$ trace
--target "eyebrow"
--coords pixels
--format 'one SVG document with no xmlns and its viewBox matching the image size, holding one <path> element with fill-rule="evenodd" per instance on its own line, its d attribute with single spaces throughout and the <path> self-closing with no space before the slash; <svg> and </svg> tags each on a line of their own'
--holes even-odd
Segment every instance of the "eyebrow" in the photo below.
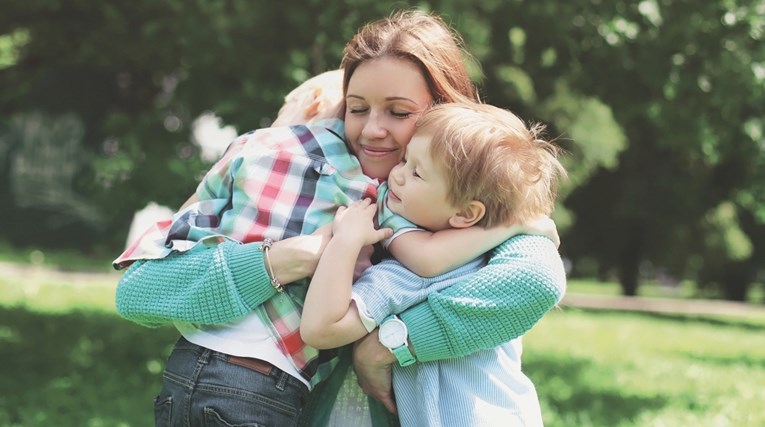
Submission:
<svg viewBox="0 0 765 427">
<path fill-rule="evenodd" d="M 415 101 L 409 98 L 401 96 L 392 96 L 384 98 L 387 101 L 392 101 L 401 100 L 410 102 L 416 105 L 419 105 Z M 348 94 L 347 93 L 346 98 L 355 98 L 361 100 L 365 100 L 365 98 L 358 95 Z"/>
</svg>

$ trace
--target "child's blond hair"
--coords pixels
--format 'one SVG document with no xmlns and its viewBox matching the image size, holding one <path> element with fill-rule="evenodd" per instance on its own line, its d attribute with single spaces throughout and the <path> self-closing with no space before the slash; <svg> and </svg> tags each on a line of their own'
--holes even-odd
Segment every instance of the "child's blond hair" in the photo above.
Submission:
<svg viewBox="0 0 765 427">
<path fill-rule="evenodd" d="M 343 71 L 339 69 L 324 72 L 308 79 L 290 92 L 285 98 L 283 106 L 280 110 L 277 118 L 272 125 L 277 126 L 303 124 L 309 124 L 319 120 L 330 118 L 342 118 L 341 109 L 343 105 Z"/>
<path fill-rule="evenodd" d="M 558 160 L 559 149 L 551 143 L 542 139 L 543 125 L 537 124 L 528 127 L 512 112 L 486 104 L 474 103 L 438 104 L 421 116 L 417 124 L 417 133 L 431 136 L 430 153 L 436 163 L 444 167 L 449 186 L 448 197 L 456 206 L 465 206 L 472 200 L 482 201 L 486 209 L 485 216 L 476 224 L 487 227 L 514 222 L 525 222 L 544 214 L 550 215 L 555 205 L 558 179 L 566 176 L 566 171 Z"/>
</svg>

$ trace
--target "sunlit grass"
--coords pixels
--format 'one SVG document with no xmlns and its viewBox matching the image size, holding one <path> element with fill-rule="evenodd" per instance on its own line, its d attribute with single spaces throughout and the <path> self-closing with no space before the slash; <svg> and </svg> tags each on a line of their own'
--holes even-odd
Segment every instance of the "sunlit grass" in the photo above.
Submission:
<svg viewBox="0 0 765 427">
<path fill-rule="evenodd" d="M 647 426 L 765 426 L 765 412 L 760 409 L 765 393 L 765 326 L 716 320 L 606 312 L 587 312 L 568 308 L 548 315 L 526 337 L 524 358 L 525 369 L 537 386 L 544 409 L 546 426 Z"/>
<path fill-rule="evenodd" d="M 118 272 L 99 274 L 58 274 L 34 267 L 20 267 L 11 274 L 0 275 L 0 306 L 13 307 L 23 307 L 33 311 L 53 313 L 64 313 L 74 310 L 84 310 L 114 313 L 114 292 L 120 276 Z"/>
<path fill-rule="evenodd" d="M 765 412 L 760 409 L 765 392 L 765 321 L 706 316 L 689 317 L 615 312 L 583 311 L 565 306 L 544 318 L 525 338 L 524 369 L 537 386 L 547 427 L 654 427 L 667 426 L 732 427 L 765 425 Z M 114 315 L 113 293 L 120 274 L 76 275 L 47 274 L 29 265 L 19 274 L 0 276 L 0 404 L 0 426 L 144 426 L 152 424 L 151 400 L 158 390 L 164 361 L 178 333 L 171 327 L 149 330 Z"/>
</svg>

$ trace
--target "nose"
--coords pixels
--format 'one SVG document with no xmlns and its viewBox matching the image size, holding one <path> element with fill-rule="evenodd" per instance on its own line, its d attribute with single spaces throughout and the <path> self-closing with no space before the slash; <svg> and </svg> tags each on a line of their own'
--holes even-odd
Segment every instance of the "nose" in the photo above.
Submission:
<svg viewBox="0 0 765 427">
<path fill-rule="evenodd" d="M 397 185 L 402 186 L 404 183 L 404 172 L 403 174 L 404 166 L 404 162 L 399 162 L 391 171 L 389 175 L 389 180 L 393 180 Z"/>
<path fill-rule="evenodd" d="M 381 122 L 382 119 L 378 113 L 373 112 L 369 115 L 362 131 L 362 136 L 367 139 L 383 139 L 386 135 L 386 131 L 384 127 Z"/>
</svg>

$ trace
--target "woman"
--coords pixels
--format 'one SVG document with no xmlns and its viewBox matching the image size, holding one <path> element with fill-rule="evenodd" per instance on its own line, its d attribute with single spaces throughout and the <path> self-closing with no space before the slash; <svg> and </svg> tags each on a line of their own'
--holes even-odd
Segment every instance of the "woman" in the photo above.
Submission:
<svg viewBox="0 0 765 427">
<path fill-rule="evenodd" d="M 458 39 L 439 19 L 421 12 L 403 12 L 363 28 L 347 46 L 342 64 L 346 97 L 345 130 L 349 148 L 358 158 L 365 175 L 384 180 L 393 166 L 401 160 L 404 148 L 411 137 L 417 115 L 433 103 L 476 98 L 476 92 L 468 77 Z M 123 316 L 134 320 L 152 318 L 147 324 L 181 321 L 197 324 L 224 324 L 223 331 L 250 315 L 253 309 L 272 299 L 277 293 L 264 271 L 264 254 L 270 255 L 270 275 L 287 284 L 312 275 L 327 237 L 318 233 L 289 238 L 273 243 L 267 253 L 261 250 L 263 243 L 241 244 L 223 243 L 211 250 L 193 251 L 175 254 L 164 259 L 134 263 L 122 278 L 118 291 L 118 305 Z M 409 329 L 409 342 L 417 358 L 423 360 L 457 357 L 484 348 L 490 348 L 523 334 L 560 299 L 563 285 L 555 274 L 542 278 L 542 284 L 528 284 L 528 300 L 508 302 L 502 300 L 502 276 L 519 267 L 512 255 L 512 245 L 502 244 L 488 266 L 463 286 L 455 285 L 441 298 L 432 298 L 400 315 Z M 170 365 L 185 357 L 184 364 L 197 366 L 192 372 L 197 373 L 213 358 L 227 358 L 213 347 L 205 349 L 188 342 L 179 342 L 168 363 L 164 378 L 165 386 L 182 384 L 191 390 L 216 388 L 208 383 L 196 383 L 197 379 L 178 375 Z M 373 348 L 373 367 L 360 369 L 361 381 L 372 392 L 371 384 L 384 384 L 374 390 L 388 408 L 393 409 L 389 394 L 385 398 L 385 378 L 365 373 L 385 371 L 391 352 L 384 348 Z M 273 363 L 262 362 L 260 354 L 252 354 L 238 366 L 274 375 Z M 455 308 L 459 327 L 444 329 L 436 323 L 450 306 Z M 466 299 L 488 301 L 479 314 L 463 306 Z M 224 403 L 229 413 L 244 414 L 253 408 L 233 405 L 233 396 Z M 359 345 L 357 354 L 361 355 L 378 337 L 374 332 Z M 248 419 L 225 420 L 230 423 L 256 422 L 259 413 Z M 166 393 L 159 403 L 179 406 Z M 278 401 L 270 400 L 261 406 L 267 407 L 282 406 Z M 154 292 L 154 304 L 145 300 L 146 292 Z M 473 336 L 465 336 L 464 330 L 480 332 Z M 247 391 L 258 400 L 262 393 Z M 356 356 L 359 363 L 367 356 Z"/>
</svg>

